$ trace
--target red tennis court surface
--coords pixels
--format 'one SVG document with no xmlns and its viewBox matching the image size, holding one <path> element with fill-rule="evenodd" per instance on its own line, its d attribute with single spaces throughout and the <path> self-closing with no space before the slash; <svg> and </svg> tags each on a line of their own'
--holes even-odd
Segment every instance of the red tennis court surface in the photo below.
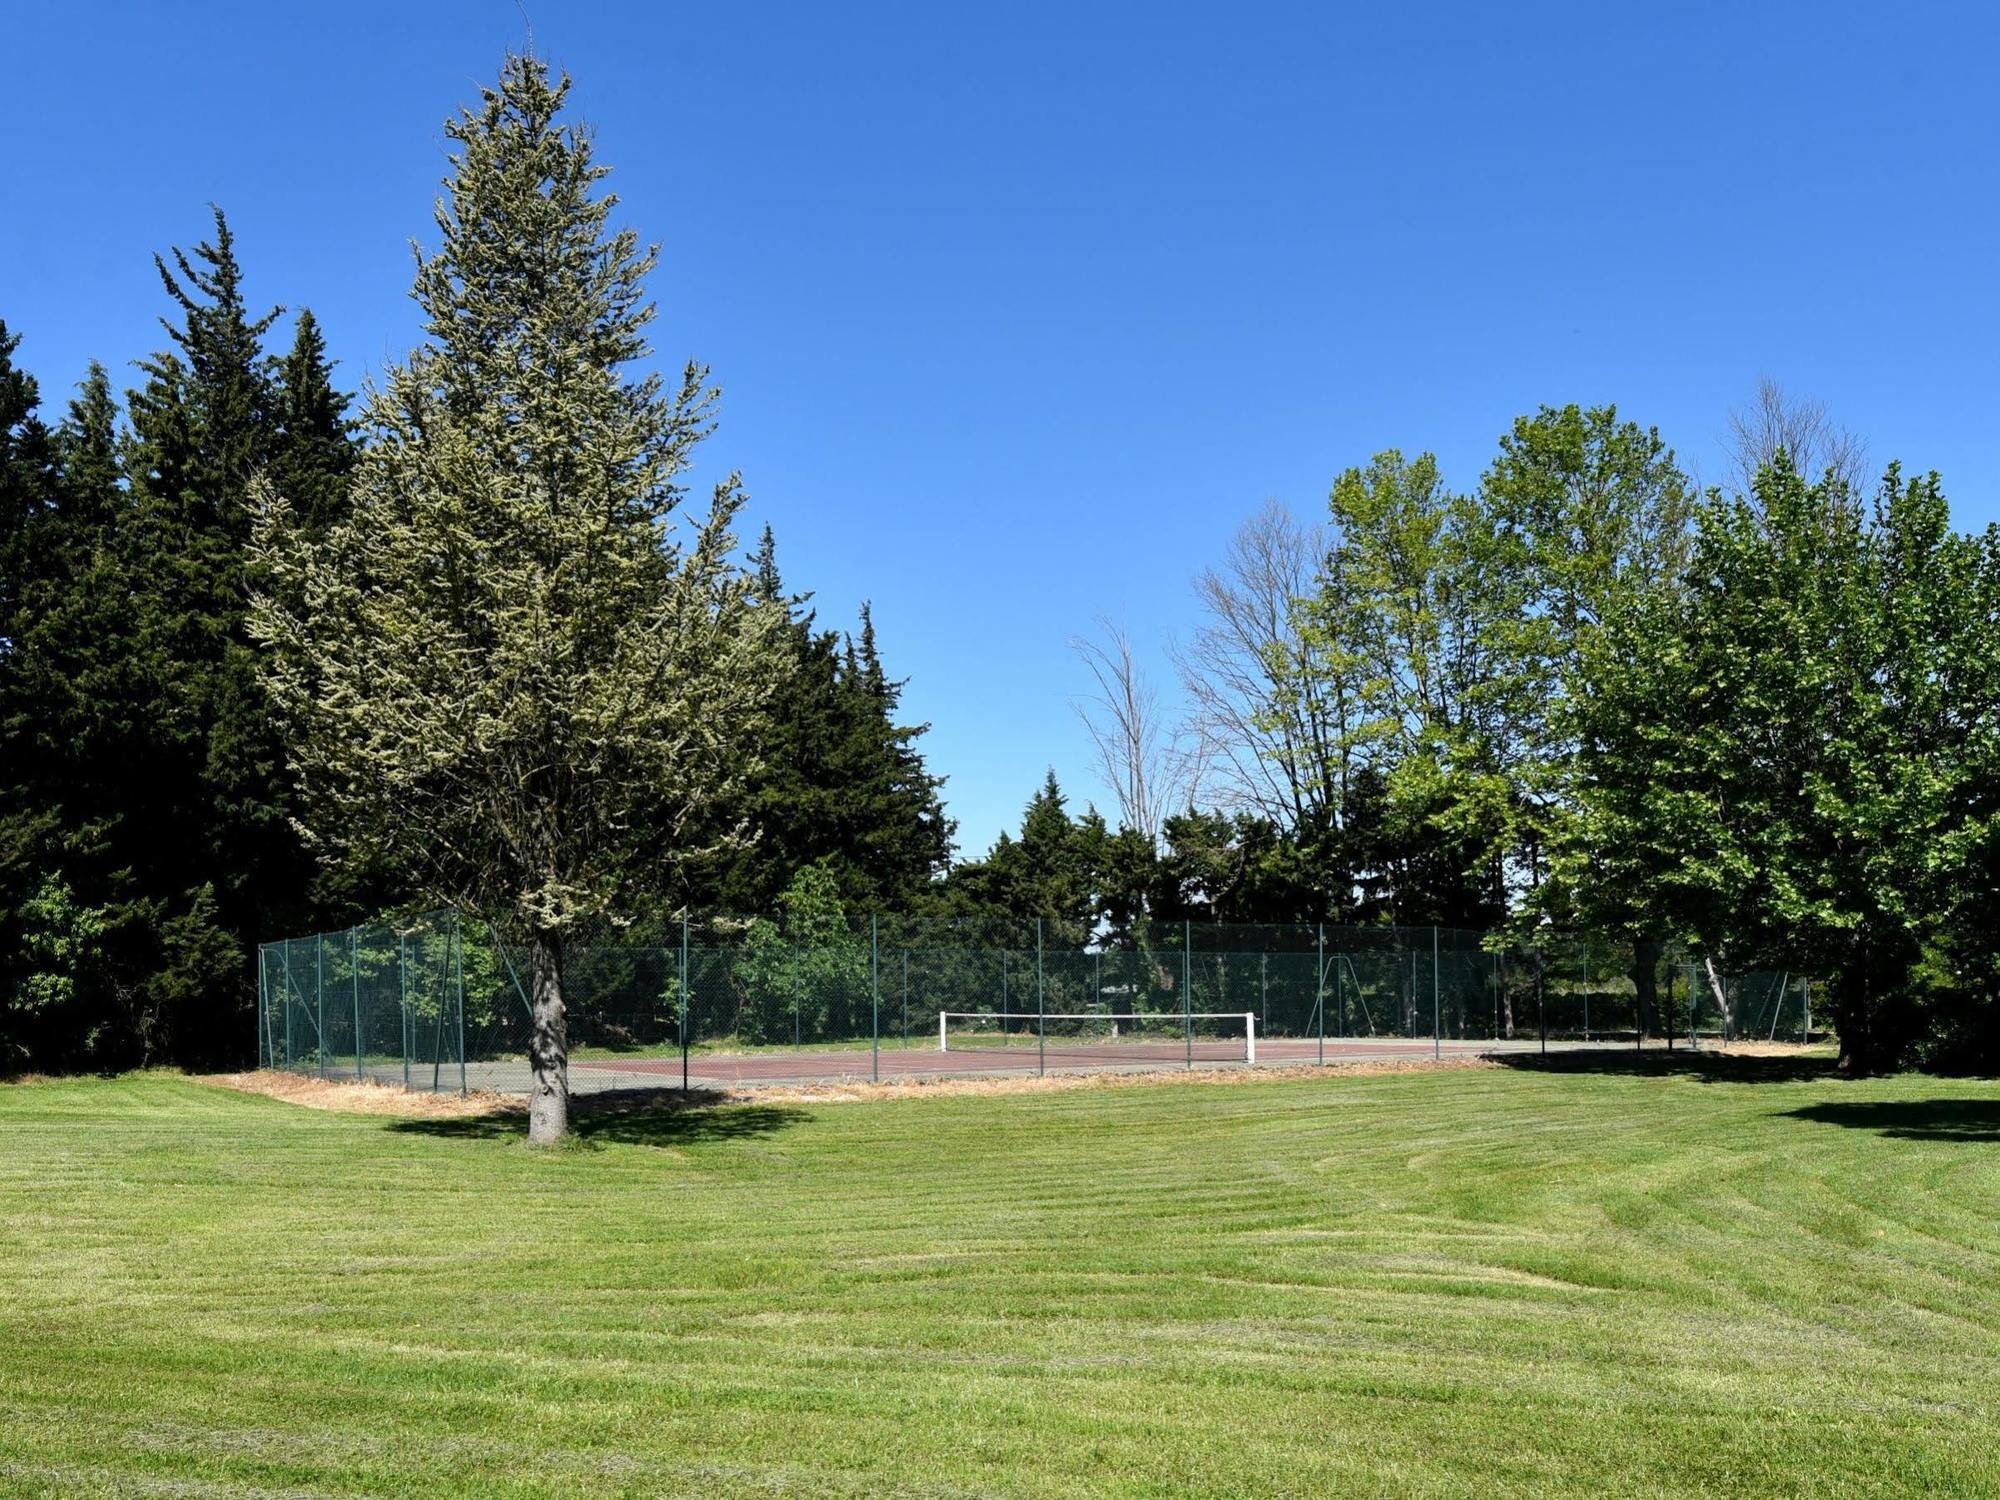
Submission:
<svg viewBox="0 0 2000 1500">
<path fill-rule="evenodd" d="M 927 1077 L 1037 1073 L 1045 1068 L 1033 1040 L 946 1050 L 885 1045 L 877 1055 L 865 1049 L 691 1055 L 686 1064 L 690 1085 L 745 1086 Z M 1539 1040 L 1477 1041 L 1388 1038 L 1335 1038 L 1317 1039 L 1258 1038 L 1257 1066 L 1367 1061 L 1373 1059 L 1420 1059 L 1538 1051 Z M 1188 1048 L 1182 1041 L 1148 1040 L 1138 1044 L 1051 1043 L 1046 1051 L 1045 1071 L 1068 1073 L 1165 1069 L 1189 1066 Z M 656 1088 L 682 1079 L 682 1058 L 677 1055 L 571 1060 L 571 1087 L 578 1093 L 623 1088 Z M 1243 1042 L 1197 1038 L 1193 1044 L 1193 1064 L 1204 1067 L 1243 1066 Z M 1551 1043 L 1550 1050 L 1631 1045 L 1612 1043 Z M 484 1086 L 505 1089 L 506 1083 L 492 1078 Z"/>
</svg>

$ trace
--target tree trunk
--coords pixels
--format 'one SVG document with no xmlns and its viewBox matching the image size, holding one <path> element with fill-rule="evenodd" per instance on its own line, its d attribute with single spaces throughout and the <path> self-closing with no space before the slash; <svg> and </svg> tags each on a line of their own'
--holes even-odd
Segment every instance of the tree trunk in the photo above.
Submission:
<svg viewBox="0 0 2000 1500">
<path fill-rule="evenodd" d="M 1657 971 L 1663 945 L 1655 940 L 1641 939 L 1634 944 L 1635 1022 L 1641 1044 L 1652 1029 L 1657 1029 L 1658 1014 Z"/>
<path fill-rule="evenodd" d="M 1719 1010 L 1722 1028 L 1722 1041 L 1731 1040 L 1733 1028 L 1725 984 L 1712 955 L 1703 955 L 1703 969 Z M 1690 1029 L 1691 1041 L 1694 1028 L 1691 1019 Z"/>
<path fill-rule="evenodd" d="M 569 1100 L 566 1013 L 563 999 L 560 942 L 554 934 L 539 930 L 532 938 L 529 949 L 532 1031 L 528 1050 L 532 1076 L 529 1122 L 529 1143 L 539 1145 L 553 1144 L 567 1133 Z"/>
</svg>

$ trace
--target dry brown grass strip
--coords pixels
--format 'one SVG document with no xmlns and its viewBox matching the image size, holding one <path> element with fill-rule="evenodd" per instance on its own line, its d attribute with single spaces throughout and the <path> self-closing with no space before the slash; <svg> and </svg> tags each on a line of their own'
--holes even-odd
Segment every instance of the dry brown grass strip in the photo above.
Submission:
<svg viewBox="0 0 2000 1500">
<path fill-rule="evenodd" d="M 1328 1080 L 1441 1071 L 1489 1071 L 1510 1065 L 1494 1056 L 1459 1056 L 1436 1059 L 1415 1057 L 1347 1060 L 1277 1066 L 1053 1073 L 1046 1076 L 951 1076 L 906 1078 L 877 1083 L 847 1081 L 799 1084 L 746 1084 L 699 1087 L 687 1102 L 704 1106 L 765 1102 L 832 1104 L 922 1098 L 984 1097 L 1089 1090 L 1206 1086 L 1315 1079 Z M 370 1082 L 325 1080 L 276 1070 L 204 1075 L 199 1081 L 334 1112 L 413 1117 L 462 1117 L 525 1112 L 525 1098 L 488 1090 L 464 1094 L 407 1092 L 396 1086 Z M 621 1110 L 683 1103 L 678 1086 L 574 1095 L 573 1108 L 580 1112 Z M 1815 1050 L 1787 1043 L 1738 1042 L 1678 1054 L 1683 1058 L 1812 1056 Z M 1666 1061 L 1668 1054 L 1649 1051 L 1648 1057 Z"/>
<path fill-rule="evenodd" d="M 247 1072 L 200 1075 L 197 1081 L 307 1107 L 342 1113 L 419 1117 L 468 1117 L 525 1109 L 525 1101 L 519 1097 L 479 1090 L 466 1095 L 407 1091 L 397 1086 L 357 1080 L 339 1081 L 299 1075 L 280 1070 L 261 1069 Z"/>
<path fill-rule="evenodd" d="M 1239 1068 L 1164 1069 L 1124 1072 L 1113 1071 L 1060 1073 L 1041 1076 L 907 1078 L 883 1083 L 850 1082 L 815 1084 L 740 1086 L 727 1092 L 728 1099 L 819 1103 L 865 1102 L 885 1099 L 1000 1096 L 1014 1094 L 1106 1089 L 1205 1086 L 1292 1080 L 1347 1078 L 1411 1072 L 1489 1070 L 1502 1065 L 1489 1058 L 1474 1056 L 1442 1059 L 1386 1059 Z"/>
</svg>

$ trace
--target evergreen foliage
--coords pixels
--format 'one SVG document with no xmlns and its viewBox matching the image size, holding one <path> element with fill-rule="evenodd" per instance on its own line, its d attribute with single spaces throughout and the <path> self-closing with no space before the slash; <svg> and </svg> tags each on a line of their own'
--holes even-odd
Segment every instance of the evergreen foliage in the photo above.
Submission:
<svg viewBox="0 0 2000 1500">
<path fill-rule="evenodd" d="M 870 609 L 863 603 L 858 639 L 819 628 L 807 595 L 787 596 L 776 558 L 776 540 L 767 524 L 751 562 L 756 598 L 783 616 L 776 643 L 784 665 L 768 709 L 763 756 L 741 790 L 719 809 L 724 821 L 751 829 L 754 840 L 728 851 L 715 870 L 695 874 L 689 896 L 698 905 L 748 912 L 766 912 L 800 872 L 817 866 L 827 872 L 849 910 L 909 910 L 923 904 L 950 861 L 952 824 L 942 809 L 942 778 L 929 774 L 915 743 L 928 726 L 899 723 L 902 683 L 889 678 L 881 661 Z"/>
<path fill-rule="evenodd" d="M 531 950 L 539 1137 L 561 1129 L 564 941 L 578 923 L 698 908 L 770 913 L 751 945 L 777 965 L 795 932 L 817 933 L 828 987 L 854 980 L 853 915 L 874 911 L 1037 919 L 1049 943 L 1122 945 L 1154 921 L 1400 923 L 1498 929 L 1529 943 L 1566 928 L 1611 931 L 1648 954 L 1677 939 L 1718 971 L 1768 965 L 1825 979 L 1848 1066 L 2000 1066 L 2000 653 L 2000 534 L 1954 531 L 1938 479 L 1890 468 L 1871 505 L 1854 490 L 1856 442 L 1771 392 L 1739 437 L 1748 493 L 1699 495 L 1660 435 L 1607 406 L 1544 406 L 1512 423 L 1475 487 L 1455 490 L 1432 455 L 1389 448 L 1338 474 L 1316 524 L 1265 508 L 1196 583 L 1204 617 L 1180 666 L 1192 709 L 1186 727 L 1136 715 L 1122 746 L 1174 746 L 1174 787 L 1121 827 L 1071 801 L 1051 769 L 1014 830 L 952 869 L 954 828 L 864 601 L 851 632 L 823 624 L 808 592 L 788 593 L 769 526 L 744 565 L 731 535 L 744 498 L 733 476 L 690 516 L 687 469 L 716 412 L 707 370 L 645 374 L 652 251 L 618 229 L 588 133 L 562 120 L 568 81 L 516 56 L 477 107 L 454 120 L 437 249 L 415 267 L 425 338 L 351 417 L 322 328 L 307 309 L 269 351 L 281 310 L 252 304 L 230 226 L 157 258 L 167 335 L 122 398 L 96 363 L 55 425 L 0 323 L 0 1068 L 242 1062 L 250 1049 L 255 944 L 407 900 L 481 911 Z M 747 1013 L 760 1036 L 796 1022 L 788 977 L 771 968 Z M 1820 478 L 1800 471 L 1787 433 L 1814 448 Z"/>
<path fill-rule="evenodd" d="M 309 790 L 307 828 L 336 865 L 386 857 L 426 900 L 493 915 L 527 942 L 533 996 L 531 1139 L 552 1141 L 566 1130 L 568 1085 L 561 947 L 575 925 L 671 885 L 702 850 L 689 844 L 757 760 L 776 620 L 730 557 L 741 492 L 733 476 L 716 487 L 706 516 L 682 527 L 683 473 L 712 423 L 716 394 L 703 367 L 689 363 L 675 386 L 629 368 L 647 354 L 645 280 L 657 257 L 628 230 L 607 227 L 614 202 L 585 130 L 559 121 L 569 85 L 534 58 L 513 56 L 478 106 L 448 123 L 453 168 L 435 214 L 442 243 L 418 262 L 414 295 L 425 315 L 426 343 L 390 371 L 365 408 L 371 441 L 354 474 L 349 513 L 317 540 L 285 496 L 263 483 L 256 558 L 271 580 L 258 605 L 273 691 L 292 730 L 291 755 Z"/>
</svg>

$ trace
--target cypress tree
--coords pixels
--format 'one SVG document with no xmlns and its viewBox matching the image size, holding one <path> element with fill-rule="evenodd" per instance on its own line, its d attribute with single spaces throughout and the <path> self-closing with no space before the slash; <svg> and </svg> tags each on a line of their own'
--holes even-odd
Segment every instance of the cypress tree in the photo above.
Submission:
<svg viewBox="0 0 2000 1500">
<path fill-rule="evenodd" d="M 31 375 L 15 366 L 13 357 L 20 339 L 0 320 L 0 631 L 0 651 L 6 650 L 16 635 L 23 588 L 36 567 L 36 537 L 54 500 L 54 451 L 50 434 L 38 415 L 40 400 L 39 385 Z"/>
<path fill-rule="evenodd" d="M 144 912 L 132 909 L 118 835 L 133 795 L 134 767 L 147 764 L 130 734 L 138 684 L 147 678 L 146 655 L 131 626 L 131 600 L 113 542 L 124 517 L 114 398 L 102 367 L 94 365 L 60 429 L 34 440 L 32 523 L 6 565 L 9 605 L 0 664 L 0 1002 L 0 1031 L 9 1060 L 31 1066 L 106 1065 L 141 1059 L 144 1008 L 127 984 L 130 947 L 151 940 Z M 0 464 L 10 501 L 24 494 L 22 463 Z M 20 424 L 0 426 L 0 441 L 18 457 Z M 20 387 L 0 371 L 0 391 Z M 21 503 L 8 504 L 10 521 L 25 512 Z"/>
<path fill-rule="evenodd" d="M 344 512 L 347 486 L 358 450 L 354 424 L 347 414 L 350 397 L 333 386 L 333 369 L 319 325 L 310 309 L 303 309 L 297 317 L 293 345 L 277 364 L 273 397 L 276 431 L 273 451 L 265 470 L 274 489 L 286 497 L 304 530 L 321 535 Z"/>
<path fill-rule="evenodd" d="M 140 658 L 150 663 L 131 713 L 149 768 L 148 785 L 120 819 L 121 853 L 156 937 L 156 948 L 130 981 L 156 1015 L 148 1048 L 187 1063 L 212 1063 L 242 1055 L 251 1044 L 255 944 L 275 931 L 294 930 L 311 919 L 312 865 L 292 827 L 292 792 L 281 743 L 248 640 L 250 483 L 285 453 L 282 394 L 260 342 L 279 311 L 251 314 L 230 228 L 218 208 L 213 239 L 155 262 L 179 318 L 163 320 L 171 346 L 139 364 L 146 381 L 128 396 L 131 430 L 123 452 L 133 498 L 118 543 L 133 599 Z M 315 328 L 299 363 L 308 372 L 314 351 Z"/>
<path fill-rule="evenodd" d="M 759 606 L 727 527 L 743 501 L 733 477 L 716 488 L 707 517 L 684 525 L 682 476 L 708 430 L 716 393 L 697 364 L 673 387 L 633 366 L 648 355 L 645 280 L 657 257 L 628 230 L 614 230 L 589 132 L 559 119 L 569 85 L 534 58 L 513 56 L 478 106 L 448 123 L 453 169 L 437 211 L 441 245 L 419 261 L 414 295 L 426 314 L 426 342 L 387 373 L 366 411 L 373 442 L 356 469 L 349 513 L 315 541 L 272 485 L 258 487 L 259 636 L 268 643 L 270 680 L 296 729 L 290 751 L 309 782 L 314 828 L 332 860 L 387 858 L 433 900 L 488 915 L 525 942 L 532 1019 L 530 1140 L 550 1142 L 566 1131 L 568 1095 L 563 949 L 583 923 L 626 914 L 690 853 L 687 840 L 755 758 L 773 615 Z"/>
<path fill-rule="evenodd" d="M 941 805 L 941 779 L 930 774 L 915 743 L 929 726 L 897 723 L 903 684 L 886 677 L 869 608 L 863 604 L 858 637 L 818 628 L 808 594 L 786 595 L 771 530 L 767 525 L 750 560 L 756 597 L 785 611 L 778 641 L 785 667 L 769 713 L 770 744 L 760 772 L 722 815 L 756 830 L 755 842 L 728 855 L 722 868 L 697 881 L 689 893 L 695 904 L 747 911 L 770 911 L 800 870 L 822 868 L 848 911 L 907 910 L 922 904 L 950 859 L 952 826 Z"/>
</svg>

